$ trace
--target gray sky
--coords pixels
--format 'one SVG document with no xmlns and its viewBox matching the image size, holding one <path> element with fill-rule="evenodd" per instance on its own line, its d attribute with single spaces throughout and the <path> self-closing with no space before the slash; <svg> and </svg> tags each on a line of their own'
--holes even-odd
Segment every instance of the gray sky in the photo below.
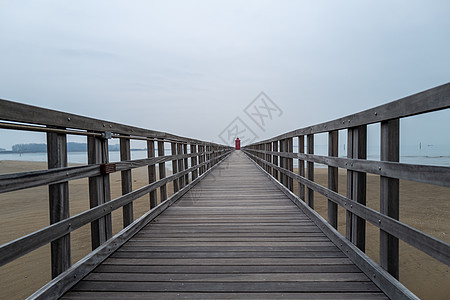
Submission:
<svg viewBox="0 0 450 300">
<path fill-rule="evenodd" d="M 298 128 L 333 119 L 378 105 L 448 82 L 450 77 L 450 1 L 166 1 L 0 1 L 0 98 L 85 115 L 196 138 L 220 142 L 219 134 L 238 116 L 262 139 Z M 261 91 L 265 92 L 283 112 L 280 117 L 275 117 L 261 130 L 245 114 L 244 109 Z M 15 142 L 44 141 L 44 135 L 20 136 L 0 131 L 3 136 L 0 147 L 8 148 Z M 433 142 L 443 137 L 426 134 L 427 127 L 420 126 L 404 134 L 416 140 L 418 135 Z M 450 124 L 449 113 L 445 112 L 418 119 L 423 123 Z"/>
</svg>

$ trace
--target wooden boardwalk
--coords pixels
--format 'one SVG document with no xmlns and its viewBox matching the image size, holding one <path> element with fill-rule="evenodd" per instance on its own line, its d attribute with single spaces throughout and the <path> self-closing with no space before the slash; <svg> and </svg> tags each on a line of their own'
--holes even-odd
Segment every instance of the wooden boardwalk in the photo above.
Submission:
<svg viewBox="0 0 450 300">
<path fill-rule="evenodd" d="M 349 258 L 334 245 L 306 215 L 295 205 L 240 151 L 234 151 L 232 155 L 179 200 L 160 215 L 63 296 L 64 299 L 95 298 L 121 299 L 132 298 L 163 299 L 168 298 L 195 299 L 277 299 L 386 299 L 386 297 L 369 278 L 356 267 Z"/>
</svg>

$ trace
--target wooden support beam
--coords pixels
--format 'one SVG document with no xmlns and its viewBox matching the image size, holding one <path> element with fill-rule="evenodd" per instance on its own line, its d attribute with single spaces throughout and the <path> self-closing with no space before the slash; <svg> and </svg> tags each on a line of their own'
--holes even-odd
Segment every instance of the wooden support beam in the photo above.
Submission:
<svg viewBox="0 0 450 300">
<path fill-rule="evenodd" d="M 184 170 L 187 170 L 189 168 L 189 164 L 187 156 L 185 159 L 184 157 Z M 187 155 L 188 153 L 188 145 L 189 144 L 185 143 L 183 145 L 183 154 Z M 189 183 L 189 176 L 188 172 L 185 176 L 184 183 L 185 181 L 185 185 L 188 185 Z"/>
<path fill-rule="evenodd" d="M 156 168 L 155 164 L 153 164 L 148 166 L 148 177 L 149 183 L 152 183 L 156 181 Z M 147 141 L 147 150 L 148 158 L 152 158 L 155 157 L 155 142 L 153 141 Z M 157 206 L 157 192 L 158 191 L 154 190 L 149 193 L 150 203 L 150 209 L 151 209 Z"/>
<path fill-rule="evenodd" d="M 287 140 L 286 138 L 287 144 L 287 151 L 291 153 L 293 153 L 293 138 L 288 138 Z M 293 158 L 288 158 L 288 170 L 292 172 L 293 170 Z M 288 177 L 288 187 L 291 192 L 293 192 L 293 179 L 290 177 Z"/>
<path fill-rule="evenodd" d="M 197 152 L 197 145 L 193 144 L 191 144 L 190 147 L 190 153 L 192 154 L 196 154 Z M 197 158 L 196 156 L 192 156 L 191 159 L 191 167 L 196 166 L 197 166 Z M 195 180 L 198 176 L 198 174 L 199 170 L 197 169 L 192 171 L 192 180 Z"/>
<path fill-rule="evenodd" d="M 178 173 L 178 160 L 174 160 L 176 159 L 172 160 L 172 174 L 174 174 Z M 179 188 L 180 179 L 179 178 L 173 181 L 173 190 L 174 194 L 178 192 Z M 171 154 L 174 156 L 178 155 L 177 154 L 177 143 L 173 142 L 171 144 Z"/>
<path fill-rule="evenodd" d="M 110 201 L 110 185 L 109 174 L 104 174 L 97 176 L 89 177 L 89 187 L 90 209 Z M 91 223 L 91 238 L 92 250 L 96 249 L 112 236 L 112 227 L 111 214 L 108 214 L 92 222 Z M 88 164 L 101 164 L 108 163 L 108 140 L 95 137 L 88 137 Z"/>
<path fill-rule="evenodd" d="M 353 154 L 354 158 L 362 159 L 366 159 L 367 155 L 367 125 L 363 125 L 357 127 L 353 129 Z M 352 199 L 363 205 L 366 205 L 366 180 L 367 174 L 363 172 L 359 172 L 353 171 L 352 192 Z M 360 250 L 365 251 L 365 241 L 366 233 L 365 235 L 366 221 L 362 218 L 353 214 L 352 219 L 352 243 L 356 245 Z"/>
<path fill-rule="evenodd" d="M 167 199 L 167 188 L 166 184 L 165 184 L 160 187 L 160 202 L 162 202 Z M 159 179 L 162 179 L 166 177 L 166 175 L 165 162 L 160 162 L 158 168 L 159 166 Z M 165 154 L 164 141 L 158 141 L 158 156 L 160 157 L 165 156 Z"/>
<path fill-rule="evenodd" d="M 305 161 L 301 159 L 299 159 L 298 162 L 298 174 L 303 177 L 305 177 Z M 304 153 L 304 148 L 305 142 L 304 135 L 300 135 L 299 137 L 298 135 L 298 153 Z M 299 182 L 299 198 L 305 201 L 305 185 Z"/>
<path fill-rule="evenodd" d="M 183 159 L 178 159 L 177 161 L 178 167 L 178 171 L 180 172 L 184 170 L 184 166 Z M 184 176 L 183 176 L 178 179 L 179 183 L 179 188 L 182 189 L 185 185 L 185 180 Z M 183 154 L 183 146 L 181 143 L 177 143 L 177 153 L 179 154 Z"/>
<path fill-rule="evenodd" d="M 338 157 L 338 130 L 333 130 L 328 133 L 328 156 Z M 338 222 L 338 207 L 336 203 L 328 199 L 328 223 L 337 230 Z M 338 168 L 328 166 L 328 188 L 333 191 L 338 192 Z"/>
<path fill-rule="evenodd" d="M 68 181 L 56 184 L 52 184 L 48 186 L 49 193 L 50 224 L 53 224 L 70 217 L 69 204 L 69 190 Z M 67 234 L 52 242 L 51 243 L 51 268 L 52 278 L 54 278 L 66 270 L 71 267 L 71 257 L 70 234 Z M 47 147 L 48 169 L 67 167 L 67 145 L 66 134 L 54 133 L 47 133 Z"/>
<path fill-rule="evenodd" d="M 313 154 L 314 152 L 314 135 L 312 134 L 308 134 L 307 137 L 307 153 L 309 154 Z M 314 209 L 314 192 L 311 188 L 307 188 L 307 205 Z M 307 179 L 313 181 L 314 181 L 314 163 L 312 162 L 307 162 Z"/>
<path fill-rule="evenodd" d="M 131 170 L 125 170 L 121 172 L 122 195 L 127 194 L 132 191 L 132 174 Z M 121 161 L 126 161 L 131 160 L 130 139 L 126 138 L 120 138 L 120 157 Z M 133 203 L 131 202 L 123 207 L 123 227 L 126 227 L 133 222 L 134 218 L 133 217 Z"/>
<path fill-rule="evenodd" d="M 387 121 L 381 122 L 381 146 L 380 157 L 381 161 L 399 162 L 399 118 Z M 380 212 L 399 221 L 399 180 L 395 178 L 380 176 Z M 399 278 L 399 239 L 380 229 L 380 265 L 394 277 L 397 279 Z"/>
</svg>

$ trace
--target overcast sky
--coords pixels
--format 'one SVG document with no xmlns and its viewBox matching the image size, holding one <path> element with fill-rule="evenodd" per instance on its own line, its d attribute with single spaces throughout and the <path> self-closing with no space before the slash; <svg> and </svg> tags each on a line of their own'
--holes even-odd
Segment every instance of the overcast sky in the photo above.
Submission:
<svg viewBox="0 0 450 300">
<path fill-rule="evenodd" d="M 450 77 L 450 1 L 174 1 L 0 1 L 0 98 L 207 140 L 220 142 L 219 134 L 237 117 L 249 126 L 260 139 L 343 116 L 397 99 L 448 82 Z M 263 90 L 281 110 L 261 129 L 243 111 Z M 450 118 L 447 112 L 419 119 L 427 124 L 434 120 L 448 126 L 444 137 L 449 138 Z M 0 131 L 3 136 L 0 147 L 8 148 L 15 143 L 35 140 L 31 137 L 21 141 L 16 133 L 10 134 Z M 419 132 L 426 139 L 440 139 L 437 135 L 429 135 L 424 130 Z M 37 135 L 36 142 L 44 136 Z"/>
</svg>

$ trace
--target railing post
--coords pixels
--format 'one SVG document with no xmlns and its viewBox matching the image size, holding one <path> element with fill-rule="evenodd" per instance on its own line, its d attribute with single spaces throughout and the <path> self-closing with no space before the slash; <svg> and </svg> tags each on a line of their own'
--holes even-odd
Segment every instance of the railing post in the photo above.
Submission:
<svg viewBox="0 0 450 300">
<path fill-rule="evenodd" d="M 288 145 L 287 149 L 289 153 L 293 153 L 293 138 L 289 138 L 286 140 Z M 293 172 L 293 158 L 289 158 L 287 159 L 288 163 L 288 170 L 292 172 Z M 289 176 L 288 177 L 288 187 L 291 192 L 293 192 L 293 178 Z"/>
<path fill-rule="evenodd" d="M 177 172 L 178 174 L 178 161 L 177 159 L 173 159 L 172 162 L 172 173 L 174 176 Z M 174 194 L 178 192 L 180 179 L 177 179 L 173 180 L 173 188 Z M 176 156 L 177 154 L 177 145 L 175 142 L 171 142 L 171 152 L 172 156 Z"/>
<path fill-rule="evenodd" d="M 184 167 L 183 160 L 183 158 L 181 158 L 177 160 L 178 166 L 178 172 L 182 172 Z M 178 155 L 182 155 L 183 153 L 183 146 L 181 143 L 177 143 L 177 151 Z M 179 184 L 179 189 L 182 189 L 184 186 L 184 176 L 182 176 L 178 178 Z"/>
<path fill-rule="evenodd" d="M 381 122 L 381 146 L 380 157 L 381 161 L 386 161 L 399 162 L 399 118 L 387 121 Z M 380 212 L 399 221 L 399 179 L 380 176 Z M 397 279 L 399 278 L 399 242 L 397 238 L 380 229 L 380 265 L 394 277 Z"/>
<path fill-rule="evenodd" d="M 187 170 L 189 167 L 188 159 L 186 156 L 184 159 L 184 170 Z M 183 143 L 183 154 L 186 155 L 188 154 L 188 146 L 186 142 L 184 145 Z M 188 185 L 189 183 L 189 173 L 186 173 L 184 177 L 185 177 L 184 182 L 185 180 L 185 185 Z"/>
<path fill-rule="evenodd" d="M 132 190 L 132 174 L 131 170 L 125 170 L 121 172 L 122 195 L 129 194 Z M 130 142 L 130 138 L 120 138 L 120 157 L 121 161 L 131 160 Z M 133 222 L 133 202 L 131 202 L 123 207 L 123 226 L 124 228 Z"/>
<path fill-rule="evenodd" d="M 285 151 L 286 153 L 286 146 L 285 139 L 281 139 L 280 142 L 280 152 L 284 153 Z M 284 173 L 280 173 L 280 179 L 281 183 L 285 186 L 287 186 L 287 177 Z M 282 169 L 286 169 L 286 158 L 282 156 L 280 156 L 280 166 Z"/>
<path fill-rule="evenodd" d="M 305 177 L 305 163 L 303 159 L 299 159 L 298 162 L 298 170 L 299 174 L 301 177 Z M 300 135 L 298 138 L 298 153 L 304 153 L 304 144 L 305 142 L 304 135 Z M 304 202 L 305 200 L 305 185 L 299 182 L 299 196 Z"/>
<path fill-rule="evenodd" d="M 69 191 L 68 182 L 63 182 L 61 183 L 49 185 L 49 198 L 50 224 L 53 224 L 70 217 L 69 204 Z M 56 240 L 51 243 L 51 268 L 52 278 L 54 278 L 66 270 L 71 267 L 71 257 L 70 234 L 67 234 Z M 66 134 L 52 133 L 47 133 L 47 147 L 48 169 L 67 167 L 67 145 Z"/>
<path fill-rule="evenodd" d="M 195 144 L 191 144 L 190 147 L 190 153 L 193 154 L 197 155 L 197 146 Z M 191 167 L 193 167 L 197 166 L 197 156 L 192 156 L 191 159 Z M 198 176 L 198 169 L 196 169 L 192 171 L 192 180 L 195 180 Z"/>
<path fill-rule="evenodd" d="M 160 187 L 160 202 L 162 202 L 166 200 L 167 198 L 167 189 L 166 184 L 165 184 Z M 160 180 L 166 177 L 166 175 L 165 162 L 160 162 L 158 168 L 159 166 L 159 178 Z M 165 156 L 164 141 L 158 141 L 158 157 L 160 157 Z"/>
<path fill-rule="evenodd" d="M 308 134 L 307 137 L 307 153 L 309 154 L 313 154 L 314 152 L 314 135 L 312 134 Z M 308 161 L 307 164 L 307 179 L 311 181 L 314 181 L 314 162 Z M 312 189 L 311 188 L 307 188 L 307 205 L 314 209 L 314 193 Z"/>
<path fill-rule="evenodd" d="M 198 145 L 198 162 L 200 166 L 203 163 L 203 145 Z M 198 168 L 198 174 L 200 177 L 203 173 L 203 166 L 201 166 Z"/>
<path fill-rule="evenodd" d="M 328 133 L 328 155 L 332 157 L 338 157 L 338 130 L 333 130 Z M 330 200 L 328 200 L 328 223 L 336 229 L 338 225 L 338 208 L 337 204 Z M 328 188 L 333 191 L 338 192 L 338 168 L 328 166 Z"/>
<path fill-rule="evenodd" d="M 352 148 L 351 152 L 352 158 L 359 159 L 366 159 L 367 153 L 367 125 L 362 125 L 354 128 L 350 128 L 348 132 L 352 131 Z M 360 172 L 352 171 L 351 188 L 351 198 L 361 204 L 366 205 L 366 173 Z M 365 220 L 355 215 L 351 214 L 351 240 L 360 250 L 365 251 Z"/>
<path fill-rule="evenodd" d="M 90 208 L 92 208 L 110 201 L 110 185 L 109 174 L 98 175 L 100 176 L 89 177 L 89 184 Z M 112 227 L 111 214 L 108 214 L 92 222 L 91 223 L 91 234 L 92 250 L 96 249 L 97 247 L 101 245 L 112 236 Z M 101 164 L 108 163 L 108 140 L 106 139 L 89 136 L 88 139 L 88 164 Z"/>
<path fill-rule="evenodd" d="M 148 177 L 149 183 L 152 183 L 156 181 L 156 165 L 154 164 L 148 166 Z M 148 140 L 147 143 L 147 150 L 148 158 L 156 157 L 155 156 L 155 143 L 152 139 L 152 141 Z M 157 193 L 156 189 L 149 193 L 150 203 L 150 209 L 151 209 L 157 206 Z"/>
<path fill-rule="evenodd" d="M 272 142 L 271 144 L 270 142 L 266 144 L 266 149 L 271 152 L 272 150 Z M 266 158 L 269 163 L 272 163 L 272 156 L 271 154 L 267 154 Z M 269 174 L 272 174 L 272 167 L 270 166 L 269 165 L 267 170 Z"/>
<path fill-rule="evenodd" d="M 278 166 L 278 157 L 275 153 L 272 157 L 273 163 L 274 165 Z M 278 141 L 274 141 L 273 144 L 273 152 L 278 152 Z M 274 168 L 273 169 L 273 175 L 276 180 L 279 180 L 278 175 L 278 170 Z"/>
</svg>

